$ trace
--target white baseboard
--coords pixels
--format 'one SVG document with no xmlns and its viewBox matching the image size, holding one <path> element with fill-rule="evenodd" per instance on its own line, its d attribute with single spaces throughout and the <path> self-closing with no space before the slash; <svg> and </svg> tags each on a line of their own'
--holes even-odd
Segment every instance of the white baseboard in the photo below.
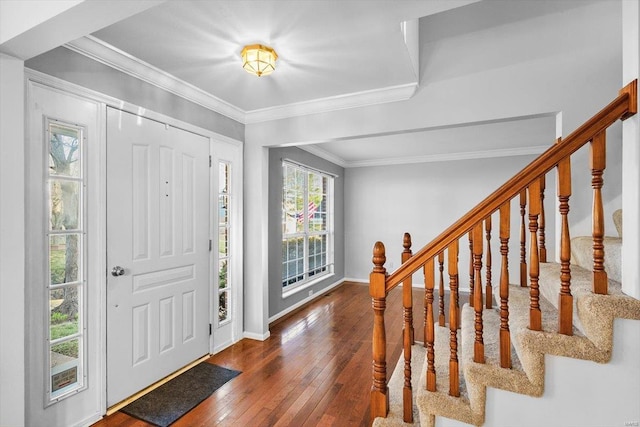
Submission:
<svg viewBox="0 0 640 427">
<path fill-rule="evenodd" d="M 250 332 L 244 331 L 243 335 L 245 339 L 246 338 L 260 341 L 264 341 L 270 337 L 270 331 L 268 331 L 263 334 L 258 334 Z"/>
<path fill-rule="evenodd" d="M 99 413 L 95 413 L 77 424 L 76 423 L 76 427 L 86 427 L 90 426 L 99 421 L 103 418 L 103 415 Z"/>
<path fill-rule="evenodd" d="M 355 282 L 360 283 L 364 283 L 368 284 L 369 282 L 369 280 L 368 279 L 352 278 L 344 278 L 344 281 Z"/>
<path fill-rule="evenodd" d="M 271 323 L 288 314 L 302 306 L 319 297 L 343 283 L 346 279 L 341 279 L 331 284 L 325 288 L 321 291 L 306 298 L 288 308 L 273 316 L 268 319 L 269 323 Z"/>
</svg>

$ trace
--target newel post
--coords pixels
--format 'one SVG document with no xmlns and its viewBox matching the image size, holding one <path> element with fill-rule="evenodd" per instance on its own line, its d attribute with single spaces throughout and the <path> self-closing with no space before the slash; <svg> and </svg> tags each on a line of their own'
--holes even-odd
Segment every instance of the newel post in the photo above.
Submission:
<svg viewBox="0 0 640 427">
<path fill-rule="evenodd" d="M 388 412 L 389 405 L 389 401 L 386 372 L 386 342 L 384 318 L 384 313 L 386 306 L 386 271 L 384 264 L 386 260 L 384 243 L 380 242 L 376 242 L 373 249 L 373 260 L 374 268 L 370 275 L 370 294 L 372 298 L 372 306 L 374 314 L 373 337 L 372 353 L 373 359 L 373 379 L 371 391 L 371 424 L 376 417 L 386 417 Z"/>
</svg>

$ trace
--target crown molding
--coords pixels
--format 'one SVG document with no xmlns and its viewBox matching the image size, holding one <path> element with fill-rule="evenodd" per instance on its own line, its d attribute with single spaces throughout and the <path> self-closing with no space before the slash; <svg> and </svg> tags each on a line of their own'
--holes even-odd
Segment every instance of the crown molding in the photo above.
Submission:
<svg viewBox="0 0 640 427">
<path fill-rule="evenodd" d="M 186 82 L 111 45 L 95 37 L 88 35 L 63 45 L 71 50 L 110 67 L 141 80 L 209 109 L 245 124 L 245 111 Z"/>
<path fill-rule="evenodd" d="M 316 145 L 299 145 L 295 146 L 314 155 L 344 168 L 348 167 L 348 162 L 341 158 L 320 148 Z"/>
<path fill-rule="evenodd" d="M 408 100 L 413 96 L 418 87 L 418 82 L 376 89 L 344 94 L 323 98 L 261 109 L 246 111 L 246 123 L 255 123 L 306 115 L 322 113 L 385 103 Z"/>
<path fill-rule="evenodd" d="M 244 142 L 202 127 L 156 112 L 147 110 L 141 107 L 93 90 L 29 68 L 25 68 L 25 74 L 28 92 L 29 83 L 43 86 L 56 91 L 60 91 L 87 100 L 98 102 L 110 107 L 153 120 L 203 136 L 217 142 L 221 142 L 233 145 L 242 149 L 244 146 Z"/>
<path fill-rule="evenodd" d="M 533 146 L 516 148 L 500 149 L 481 151 L 474 151 L 418 156 L 411 156 L 397 157 L 382 159 L 374 159 L 358 161 L 348 161 L 324 150 L 317 145 L 299 145 L 297 147 L 344 168 L 384 166 L 419 163 L 425 163 L 451 161 L 506 157 L 529 155 L 539 155 L 549 148 L 549 146 Z"/>
<path fill-rule="evenodd" d="M 383 159 L 376 159 L 350 162 L 346 162 L 346 168 L 360 167 L 381 166 L 420 163 L 440 162 L 449 161 L 468 160 L 484 158 L 492 158 L 507 157 L 529 155 L 539 155 L 549 148 L 549 146 L 530 146 L 528 147 L 500 149 L 481 151 L 473 151 L 419 156 L 403 157 L 398 157 Z"/>
<path fill-rule="evenodd" d="M 174 94 L 199 105 L 219 113 L 244 124 L 261 122 L 305 115 L 314 114 L 384 103 L 406 100 L 412 97 L 418 87 L 418 82 L 340 95 L 261 109 L 246 111 L 174 76 L 121 50 L 95 37 L 89 35 L 67 43 L 63 45 L 68 49 Z"/>
</svg>

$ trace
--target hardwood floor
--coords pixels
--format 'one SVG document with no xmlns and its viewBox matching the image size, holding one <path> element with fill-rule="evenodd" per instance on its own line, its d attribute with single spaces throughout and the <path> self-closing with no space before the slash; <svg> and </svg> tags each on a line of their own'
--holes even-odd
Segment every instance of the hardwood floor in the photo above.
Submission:
<svg viewBox="0 0 640 427">
<path fill-rule="evenodd" d="M 373 315 L 367 284 L 346 282 L 342 286 L 323 296 L 294 314 L 272 326 L 270 338 L 263 342 L 246 339 L 211 357 L 207 362 L 242 371 L 240 375 L 225 385 L 174 424 L 175 427 L 195 426 L 368 426 L 372 354 L 371 340 Z M 388 374 L 389 378 L 401 353 L 402 307 L 401 289 L 394 289 L 387 299 L 386 319 Z M 95 424 L 96 427 L 140 427 L 150 425 L 120 412 L 117 412 Z M 416 330 L 416 339 L 420 340 L 423 322 L 422 302 L 425 292 L 414 289 L 414 323 Z"/>
</svg>

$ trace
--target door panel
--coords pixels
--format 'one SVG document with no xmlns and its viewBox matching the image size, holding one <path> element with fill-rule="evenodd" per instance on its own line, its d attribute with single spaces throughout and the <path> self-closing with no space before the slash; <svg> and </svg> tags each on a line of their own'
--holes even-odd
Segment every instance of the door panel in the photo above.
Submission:
<svg viewBox="0 0 640 427">
<path fill-rule="evenodd" d="M 107 110 L 107 265 L 109 270 L 107 285 L 107 406 L 113 405 L 207 353 L 209 342 L 209 202 L 209 140 L 204 137 L 114 109 Z M 117 265 L 123 267 L 124 275 L 113 276 L 110 270 Z"/>
</svg>

